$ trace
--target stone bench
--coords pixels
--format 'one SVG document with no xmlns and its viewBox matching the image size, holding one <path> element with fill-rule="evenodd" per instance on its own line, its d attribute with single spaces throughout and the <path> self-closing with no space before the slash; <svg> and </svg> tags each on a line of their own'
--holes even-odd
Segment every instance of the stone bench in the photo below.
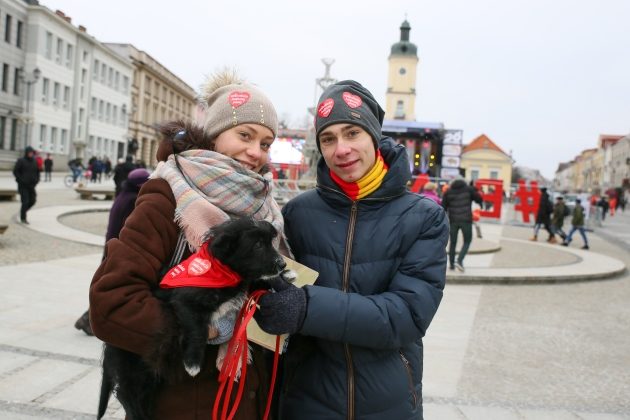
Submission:
<svg viewBox="0 0 630 420">
<path fill-rule="evenodd" d="M 16 189 L 0 189 L 0 200 L 13 201 L 17 195 L 18 193 Z"/>
<path fill-rule="evenodd" d="M 76 187 L 75 190 L 79 194 L 81 199 L 90 200 L 95 199 L 94 195 L 99 195 L 104 196 L 104 200 L 113 200 L 115 196 L 115 190 L 108 188 L 96 188 L 80 187 Z"/>
</svg>

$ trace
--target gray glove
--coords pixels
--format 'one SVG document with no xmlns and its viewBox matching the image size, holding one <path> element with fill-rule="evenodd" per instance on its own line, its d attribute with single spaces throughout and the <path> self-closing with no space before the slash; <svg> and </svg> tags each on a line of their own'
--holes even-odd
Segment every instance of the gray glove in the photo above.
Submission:
<svg viewBox="0 0 630 420">
<path fill-rule="evenodd" d="M 253 316 L 261 329 L 270 334 L 278 335 L 283 334 L 293 334 L 299 331 L 302 327 L 305 318 L 307 306 L 307 298 L 306 293 L 303 288 L 299 288 L 283 279 L 284 278 L 280 277 L 269 282 L 274 289 L 261 297 L 259 301 L 259 308 Z"/>
<path fill-rule="evenodd" d="M 230 340 L 233 334 L 234 327 L 237 315 L 238 315 L 239 309 L 227 312 L 224 316 L 216 320 L 211 322 L 210 325 L 218 332 L 218 336 L 212 339 L 208 339 L 208 344 L 217 345 L 222 344 Z"/>
</svg>

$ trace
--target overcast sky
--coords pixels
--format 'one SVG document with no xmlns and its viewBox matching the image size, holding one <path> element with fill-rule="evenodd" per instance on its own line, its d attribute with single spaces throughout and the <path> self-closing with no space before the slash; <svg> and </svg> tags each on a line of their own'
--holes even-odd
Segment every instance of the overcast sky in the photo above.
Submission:
<svg viewBox="0 0 630 420">
<path fill-rule="evenodd" d="M 411 25 L 411 41 L 417 45 L 420 60 L 418 68 L 416 120 L 443 123 L 448 128 L 464 129 L 465 143 L 484 133 L 515 158 L 516 164 L 539 169 L 551 179 L 559 162 L 573 159 L 582 149 L 596 147 L 598 134 L 629 134 L 630 126 L 630 0 L 318 0 L 213 1 L 187 0 L 164 2 L 141 0 L 41 0 L 42 5 L 63 11 L 100 41 L 130 43 L 144 50 L 197 90 L 207 75 L 227 65 L 238 68 L 241 75 L 260 86 L 275 103 L 279 114 L 298 125 L 315 101 L 315 79 L 324 75 L 323 57 L 335 58 L 331 74 L 338 79 L 355 79 L 371 90 L 384 108 L 387 79 L 387 60 L 391 45 L 399 40 L 399 28 L 406 15 Z"/>
</svg>

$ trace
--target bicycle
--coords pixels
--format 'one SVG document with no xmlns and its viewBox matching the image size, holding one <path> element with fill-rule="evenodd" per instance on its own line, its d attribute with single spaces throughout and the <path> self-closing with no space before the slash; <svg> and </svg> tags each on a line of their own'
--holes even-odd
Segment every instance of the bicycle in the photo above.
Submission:
<svg viewBox="0 0 630 420">
<path fill-rule="evenodd" d="M 79 171 L 79 172 L 76 176 L 76 182 L 75 179 L 75 174 L 71 173 L 65 176 L 63 180 L 64 181 L 64 185 L 69 188 L 72 188 L 75 183 L 82 184 L 86 184 L 89 182 L 89 178 L 87 176 L 86 171 L 80 170 Z"/>
</svg>

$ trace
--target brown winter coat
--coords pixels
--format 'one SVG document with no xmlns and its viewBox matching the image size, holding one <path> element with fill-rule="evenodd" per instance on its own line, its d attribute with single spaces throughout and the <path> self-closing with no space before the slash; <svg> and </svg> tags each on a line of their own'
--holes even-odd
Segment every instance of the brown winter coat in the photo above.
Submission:
<svg viewBox="0 0 630 420">
<path fill-rule="evenodd" d="M 173 313 L 162 305 L 150 291 L 158 286 L 160 279 L 158 273 L 164 264 L 168 264 L 176 246 L 179 230 L 174 221 L 175 199 L 168 183 L 160 178 L 147 181 L 139 193 L 135 209 L 127 219 L 118 239 L 112 239 L 107 243 L 106 257 L 94 275 L 90 289 L 90 319 L 94 333 L 100 339 L 117 347 L 139 354 L 156 370 L 165 370 L 165 359 L 170 377 L 176 378 L 164 386 L 159 395 L 155 412 L 156 419 L 167 420 L 210 419 L 217 389 L 217 370 L 215 365 L 217 346 L 207 345 L 205 366 L 195 378 L 191 377 L 184 371 L 182 360 L 172 360 L 172 355 L 177 353 L 177 325 Z M 246 386 L 236 419 L 249 420 L 262 418 L 266 402 L 269 379 L 264 351 L 254 345 L 253 356 L 253 366 L 248 366 Z"/>
</svg>

